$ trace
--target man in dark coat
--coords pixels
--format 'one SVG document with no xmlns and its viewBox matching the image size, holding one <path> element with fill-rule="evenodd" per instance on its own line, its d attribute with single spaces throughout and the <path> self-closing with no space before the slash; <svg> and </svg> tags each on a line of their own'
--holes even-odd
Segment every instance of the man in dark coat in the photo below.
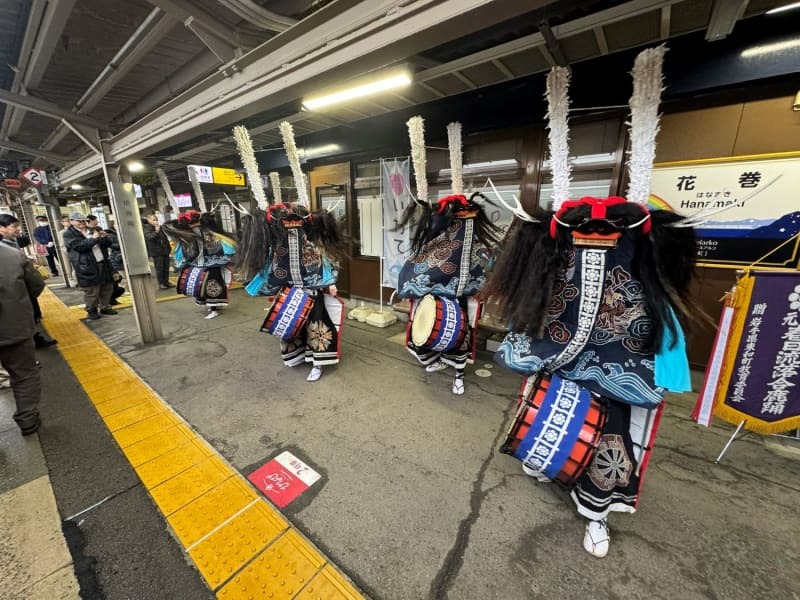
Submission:
<svg viewBox="0 0 800 600">
<path fill-rule="evenodd" d="M 36 361 L 33 337 L 35 332 L 35 327 L 32 298 L 36 298 L 44 289 L 44 282 L 27 257 L 18 250 L 5 244 L 0 244 L 0 363 L 8 372 L 16 404 L 16 411 L 13 416 L 23 435 L 30 435 L 37 431 L 40 423 L 38 407 L 41 394 L 41 384 L 39 371 Z"/>
<path fill-rule="evenodd" d="M 78 212 L 72 212 L 70 216 L 70 228 L 64 232 L 63 239 L 79 285 L 84 292 L 85 306 L 89 319 L 94 320 L 101 318 L 101 314 L 114 315 L 118 312 L 110 307 L 110 303 L 114 288 L 113 270 L 108 257 L 108 250 L 112 243 L 104 231 L 89 231 L 85 216 Z"/>
<path fill-rule="evenodd" d="M 152 213 L 145 216 L 142 220 L 143 233 L 145 237 L 148 255 L 153 259 L 154 266 L 160 289 L 166 289 L 173 287 L 169 280 L 171 247 L 167 236 L 161 229 L 157 217 Z"/>
<path fill-rule="evenodd" d="M 109 254 L 109 259 L 113 270 L 114 288 L 110 304 L 113 305 L 121 304 L 117 299 L 127 291 L 122 284 L 124 278 L 125 268 L 118 234 L 115 227 L 115 222 L 112 220 L 109 224 L 109 228 L 104 230 L 111 243 Z M 87 222 L 91 228 L 91 221 L 87 221 Z"/>
<path fill-rule="evenodd" d="M 53 276 L 59 276 L 56 260 L 56 251 L 54 239 L 46 216 L 36 216 L 37 225 L 33 231 L 34 240 L 40 245 L 44 247 L 46 253 L 46 257 L 50 271 Z"/>
</svg>

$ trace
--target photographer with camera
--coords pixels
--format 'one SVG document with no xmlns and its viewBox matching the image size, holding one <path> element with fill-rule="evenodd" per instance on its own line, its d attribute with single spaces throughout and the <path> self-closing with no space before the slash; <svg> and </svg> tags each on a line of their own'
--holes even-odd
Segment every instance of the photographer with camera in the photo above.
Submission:
<svg viewBox="0 0 800 600">
<path fill-rule="evenodd" d="M 78 212 L 72 212 L 70 216 L 70 227 L 64 233 L 64 242 L 79 285 L 84 292 L 85 306 L 89 320 L 97 320 L 103 315 L 116 315 L 117 311 L 110 307 L 110 303 L 114 289 L 113 270 L 109 260 L 108 250 L 111 246 L 111 240 L 105 232 L 98 228 L 90 229 L 85 216 Z"/>
</svg>

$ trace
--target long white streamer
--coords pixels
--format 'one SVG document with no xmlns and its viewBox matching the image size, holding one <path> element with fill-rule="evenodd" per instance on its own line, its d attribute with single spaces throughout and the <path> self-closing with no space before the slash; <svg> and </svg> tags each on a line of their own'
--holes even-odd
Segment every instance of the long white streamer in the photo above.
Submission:
<svg viewBox="0 0 800 600">
<path fill-rule="evenodd" d="M 198 202 L 201 212 L 207 212 L 207 209 L 205 200 L 204 195 L 197 177 L 197 174 L 195 168 L 190 166 L 188 169 L 189 178 L 193 189 L 198 200 Z"/>
<path fill-rule="evenodd" d="M 269 172 L 269 177 L 272 189 L 273 195 L 273 199 L 275 204 L 282 204 L 282 195 L 281 190 L 279 173 L 275 171 Z"/>
<path fill-rule="evenodd" d="M 168 201 L 176 217 L 181 213 L 177 205 L 167 177 L 163 169 L 158 168 L 160 169 L 156 169 L 156 173 L 158 177 L 166 196 Z"/>
<path fill-rule="evenodd" d="M 449 153 L 450 155 L 451 177 L 451 188 L 453 194 L 463 194 L 463 171 L 462 167 L 463 163 L 462 154 L 462 125 L 458 122 L 452 122 L 447 127 Z"/>
<path fill-rule="evenodd" d="M 282 121 L 279 126 L 279 130 L 283 139 L 284 145 L 298 195 L 298 204 L 307 207 L 309 206 L 307 190 L 304 177 L 301 169 L 299 157 L 295 141 L 292 125 L 287 121 Z"/>
<path fill-rule="evenodd" d="M 416 193 L 417 201 L 426 202 L 428 197 L 428 185 L 426 175 L 426 154 L 424 138 L 424 121 L 421 116 L 414 116 L 407 123 L 411 146 L 411 154 L 415 177 L 417 194 Z"/>
<path fill-rule="evenodd" d="M 241 160 L 246 172 L 248 183 L 259 208 L 263 210 L 267 209 L 268 203 L 264 191 L 257 161 L 249 132 L 244 126 L 238 125 L 233 128 L 233 135 L 239 154 Z"/>
<path fill-rule="evenodd" d="M 631 148 L 628 164 L 629 174 L 628 201 L 643 204 L 647 203 L 650 191 L 653 164 L 655 157 L 655 147 L 656 137 L 659 130 L 659 116 L 658 112 L 663 86 L 662 68 L 666 47 L 662 45 L 641 52 L 636 58 L 633 70 L 633 94 L 630 100 L 631 114 L 630 126 Z"/>
<path fill-rule="evenodd" d="M 547 77 L 546 97 L 548 105 L 547 123 L 552 177 L 553 181 L 553 210 L 558 210 L 562 203 L 568 199 L 571 174 L 571 164 L 569 160 L 569 136 L 568 119 L 569 105 L 568 90 L 570 79 L 570 72 L 568 68 L 562 67 L 553 67 Z"/>
</svg>

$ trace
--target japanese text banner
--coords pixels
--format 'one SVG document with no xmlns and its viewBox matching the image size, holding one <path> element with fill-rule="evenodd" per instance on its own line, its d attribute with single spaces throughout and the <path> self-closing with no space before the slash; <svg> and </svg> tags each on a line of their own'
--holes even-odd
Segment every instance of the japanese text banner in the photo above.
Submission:
<svg viewBox="0 0 800 600">
<path fill-rule="evenodd" d="M 652 174 L 651 193 L 648 202 L 650 209 L 667 209 L 697 219 L 698 259 L 706 263 L 726 265 L 749 265 L 778 247 L 784 241 L 800 232 L 800 211 L 798 207 L 796 191 L 800 186 L 800 153 L 788 153 L 787 157 L 756 159 L 687 162 L 671 167 L 669 162 L 662 166 L 656 165 Z M 760 263 L 764 266 L 794 267 L 800 257 L 800 241 L 795 241 L 770 254 Z"/>
<path fill-rule="evenodd" d="M 744 275 L 737 286 L 736 312 L 725 356 L 725 363 L 717 394 L 716 415 L 732 423 L 746 422 L 744 428 L 763 433 L 777 433 L 800 427 L 800 273 L 753 272 Z"/>
<path fill-rule="evenodd" d="M 383 195 L 382 202 L 383 248 L 383 277 L 382 286 L 396 288 L 398 284 L 398 276 L 405 262 L 407 252 L 409 248 L 409 235 L 408 226 L 396 229 L 410 200 L 409 192 L 409 176 L 410 172 L 409 159 L 401 160 L 381 160 L 382 191 Z"/>
</svg>

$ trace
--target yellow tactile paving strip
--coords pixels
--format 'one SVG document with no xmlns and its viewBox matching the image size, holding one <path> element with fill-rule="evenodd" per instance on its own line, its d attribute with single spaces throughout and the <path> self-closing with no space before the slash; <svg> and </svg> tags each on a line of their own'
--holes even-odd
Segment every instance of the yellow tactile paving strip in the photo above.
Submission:
<svg viewBox="0 0 800 600">
<path fill-rule="evenodd" d="M 355 600 L 363 597 L 332 564 L 289 524 L 284 517 L 209 445 L 201 438 L 143 381 L 109 348 L 78 319 L 80 315 L 63 304 L 49 289 L 40 298 L 46 329 L 59 342 L 58 347 L 111 433 L 198 570 L 218 598 L 226 600 L 251 599 Z"/>
</svg>

